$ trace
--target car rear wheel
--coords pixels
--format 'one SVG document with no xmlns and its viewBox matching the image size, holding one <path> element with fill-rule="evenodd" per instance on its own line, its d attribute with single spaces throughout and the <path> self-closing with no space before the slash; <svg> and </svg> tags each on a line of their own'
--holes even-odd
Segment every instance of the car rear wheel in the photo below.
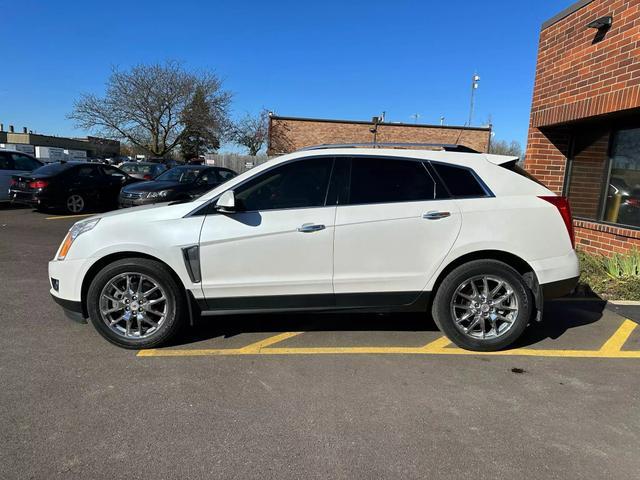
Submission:
<svg viewBox="0 0 640 480">
<path fill-rule="evenodd" d="M 87 294 L 87 304 L 90 320 L 99 333 L 109 341 L 121 347 L 135 349 L 156 347 L 169 341 L 178 332 L 183 321 L 184 313 L 186 308 L 184 294 L 166 266 L 159 262 L 147 259 L 134 258 L 119 260 L 103 268 L 92 281 Z"/>
<path fill-rule="evenodd" d="M 532 294 L 519 273 L 507 264 L 494 260 L 476 260 L 459 266 L 447 275 L 436 292 L 432 311 L 434 320 L 442 332 L 459 347 L 476 351 L 496 351 L 507 347 L 520 337 L 529 322 L 532 305 Z"/>
<path fill-rule="evenodd" d="M 66 211 L 73 214 L 77 214 L 83 212 L 86 208 L 86 202 L 83 196 L 76 194 L 72 194 L 67 197 L 65 204 Z"/>
</svg>

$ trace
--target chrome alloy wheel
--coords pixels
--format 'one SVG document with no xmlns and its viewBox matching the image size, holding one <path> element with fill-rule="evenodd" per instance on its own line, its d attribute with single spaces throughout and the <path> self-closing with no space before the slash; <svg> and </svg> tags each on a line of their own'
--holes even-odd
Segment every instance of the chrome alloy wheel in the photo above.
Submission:
<svg viewBox="0 0 640 480">
<path fill-rule="evenodd" d="M 81 212 L 84 208 L 84 199 L 79 195 L 74 194 L 68 197 L 66 204 L 67 208 L 70 212 L 76 213 Z"/>
<path fill-rule="evenodd" d="M 451 300 L 451 314 L 456 328 L 464 334 L 475 339 L 489 339 L 501 337 L 511 329 L 518 315 L 518 300 L 511 285 L 503 279 L 490 275 L 479 275 L 466 280 L 458 286 Z"/>
<path fill-rule="evenodd" d="M 108 281 L 102 290 L 99 302 L 99 308 L 102 319 L 109 328 L 118 335 L 128 339 L 138 339 L 147 338 L 155 334 L 165 321 L 168 313 L 167 294 L 157 281 L 148 275 L 132 272 L 119 274 Z"/>
</svg>

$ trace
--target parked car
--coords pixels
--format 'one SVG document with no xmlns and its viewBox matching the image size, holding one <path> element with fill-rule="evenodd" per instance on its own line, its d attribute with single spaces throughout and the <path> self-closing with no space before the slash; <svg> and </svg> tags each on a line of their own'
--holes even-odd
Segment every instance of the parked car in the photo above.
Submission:
<svg viewBox="0 0 640 480">
<path fill-rule="evenodd" d="M 18 174 L 26 174 L 42 166 L 44 164 L 32 156 L 22 152 L 11 150 L 0 150 L 0 201 L 9 201 L 9 186 L 12 176 Z"/>
<path fill-rule="evenodd" d="M 11 202 L 27 204 L 38 209 L 57 208 L 73 214 L 79 214 L 90 208 L 112 208 L 117 206 L 118 194 L 122 187 L 137 180 L 116 167 L 98 164 L 82 162 L 55 162 L 43 166 L 28 174 L 14 175 L 10 183 L 9 195 Z"/>
<path fill-rule="evenodd" d="M 141 180 L 151 180 L 167 170 L 167 167 L 163 164 L 159 164 L 147 162 L 125 162 L 118 167 L 131 176 Z"/>
<path fill-rule="evenodd" d="M 121 207 L 128 207 L 163 202 L 190 199 L 198 196 L 236 176 L 234 171 L 220 167 L 186 166 L 178 166 L 166 171 L 153 180 L 130 185 L 122 189 L 119 202 Z"/>
<path fill-rule="evenodd" d="M 636 226 L 640 226 L 640 189 L 637 185 L 633 188 L 628 185 L 622 177 L 611 177 L 607 195 L 607 205 L 612 205 L 614 197 L 620 195 L 620 202 L 616 221 L 619 223 Z"/>
<path fill-rule="evenodd" d="M 489 352 L 507 347 L 519 338 L 529 323 L 541 319 L 543 300 L 566 294 L 575 286 L 579 274 L 569 202 L 522 174 L 515 157 L 448 151 L 324 147 L 285 155 L 249 170 L 192 201 L 98 215 L 74 224 L 49 265 L 50 293 L 72 318 L 89 318 L 99 333 L 112 343 L 127 348 L 151 348 L 165 343 L 195 314 L 209 315 L 254 312 L 326 311 L 330 310 L 390 312 L 409 311 L 431 314 L 442 331 L 459 347 Z"/>
</svg>

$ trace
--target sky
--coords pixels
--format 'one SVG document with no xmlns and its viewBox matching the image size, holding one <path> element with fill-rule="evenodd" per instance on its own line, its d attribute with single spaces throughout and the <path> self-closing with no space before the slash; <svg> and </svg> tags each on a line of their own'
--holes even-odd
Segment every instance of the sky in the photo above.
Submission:
<svg viewBox="0 0 640 480">
<path fill-rule="evenodd" d="M 232 116 L 236 118 L 265 108 L 283 116 L 365 120 L 386 111 L 386 121 L 414 123 L 413 114 L 419 114 L 418 123 L 438 124 L 442 115 L 448 125 L 463 125 L 468 121 L 472 74 L 476 71 L 481 78 L 476 93 L 473 125 L 494 124 L 495 139 L 526 141 L 540 24 L 569 5 L 571 0 L 422 1 L 334 0 L 310 1 L 175 1 L 153 0 L 70 1 L 0 0 L 0 36 L 3 45 L 0 72 L 0 122 L 21 129 L 25 126 L 39 133 L 63 136 L 80 136 L 92 133 L 79 129 L 66 117 L 81 92 L 103 95 L 105 82 L 113 68 L 126 69 L 136 64 L 178 59 L 187 69 L 213 71 L 224 80 L 224 88 L 233 93 Z"/>
</svg>

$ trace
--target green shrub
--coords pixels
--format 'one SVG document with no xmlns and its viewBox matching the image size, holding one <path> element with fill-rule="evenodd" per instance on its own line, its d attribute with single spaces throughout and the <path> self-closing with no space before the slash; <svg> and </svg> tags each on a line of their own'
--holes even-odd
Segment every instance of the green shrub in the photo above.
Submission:
<svg viewBox="0 0 640 480">
<path fill-rule="evenodd" d="M 615 300 L 640 300 L 640 251 L 633 249 L 626 254 L 615 254 L 610 257 L 591 254 L 578 250 L 581 270 L 580 281 L 582 290 L 592 291 L 603 298 Z"/>
</svg>

